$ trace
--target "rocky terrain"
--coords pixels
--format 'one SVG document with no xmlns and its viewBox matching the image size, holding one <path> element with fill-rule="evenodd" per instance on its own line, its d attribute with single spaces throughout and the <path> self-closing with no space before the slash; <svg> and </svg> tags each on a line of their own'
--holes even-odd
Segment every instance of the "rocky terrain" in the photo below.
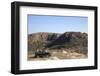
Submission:
<svg viewBox="0 0 100 76">
<path fill-rule="evenodd" d="M 57 33 L 53 33 L 43 32 L 39 32 L 37 33 L 33 33 L 28 35 L 28 60 L 32 60 L 36 59 L 34 60 L 38 59 L 36 60 L 45 59 L 43 60 L 48 59 L 52 58 L 51 59 L 53 60 L 52 56 L 53 58 L 54 56 L 54 60 L 57 59 L 70 59 L 83 58 L 87 58 L 88 50 L 87 51 L 88 45 L 87 46 L 88 42 L 88 34 L 86 33 L 77 32 L 73 32 Z M 36 51 L 38 50 L 36 49 L 41 49 L 43 51 L 42 49 L 48 49 L 48 50 L 51 54 L 50 58 L 32 58 L 35 52 Z"/>
</svg>

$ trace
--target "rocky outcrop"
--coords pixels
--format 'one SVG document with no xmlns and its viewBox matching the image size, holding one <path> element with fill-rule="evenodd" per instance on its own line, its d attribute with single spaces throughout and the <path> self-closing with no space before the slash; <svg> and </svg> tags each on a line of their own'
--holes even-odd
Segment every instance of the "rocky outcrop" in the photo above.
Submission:
<svg viewBox="0 0 100 76">
<path fill-rule="evenodd" d="M 32 50 L 37 46 L 39 46 L 47 48 L 54 48 L 52 49 L 57 48 L 55 49 L 64 48 L 69 48 L 74 47 L 87 48 L 88 40 L 87 42 L 88 38 L 88 37 L 87 33 L 75 32 L 66 32 L 62 34 L 58 33 L 52 33 L 42 32 L 38 32 L 40 33 L 36 33 L 30 34 L 28 36 L 28 49 L 29 51 Z"/>
</svg>

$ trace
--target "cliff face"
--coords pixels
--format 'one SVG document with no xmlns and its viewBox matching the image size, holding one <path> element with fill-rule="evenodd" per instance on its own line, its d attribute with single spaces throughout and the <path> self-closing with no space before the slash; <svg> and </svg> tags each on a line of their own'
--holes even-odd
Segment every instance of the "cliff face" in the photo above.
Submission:
<svg viewBox="0 0 100 76">
<path fill-rule="evenodd" d="M 78 47 L 83 48 L 87 48 L 88 41 L 86 40 L 88 40 L 88 36 L 87 33 L 75 32 L 66 32 L 62 34 L 56 33 L 52 33 L 42 32 L 38 32 L 40 33 L 36 33 L 30 34 L 28 36 L 28 51 L 30 51 L 34 50 L 38 48 L 45 48 L 54 49 L 65 48 Z"/>
<path fill-rule="evenodd" d="M 56 33 L 52 33 L 42 32 L 38 32 L 40 33 L 36 33 L 30 34 L 28 36 L 28 51 L 33 51 L 39 48 L 39 49 L 46 48 L 48 47 L 45 47 L 49 44 L 50 44 L 57 39 L 60 35 L 61 34 Z"/>
<path fill-rule="evenodd" d="M 82 46 L 87 47 L 87 39 L 88 37 L 86 33 L 76 32 L 66 32 L 60 36 L 56 39 L 50 44 L 49 43 L 48 47 L 56 46 L 54 45 L 58 45 L 61 46 L 59 45 L 63 46 L 61 45 L 65 46 L 69 46 L 69 47 L 73 46 L 71 47 L 76 46 Z"/>
<path fill-rule="evenodd" d="M 46 41 L 52 41 L 56 39 L 56 38 L 60 36 L 60 34 L 56 33 L 50 33 L 42 32 L 38 32 L 40 33 L 36 33 L 30 34 L 28 36 L 28 40 L 32 40 L 37 41 L 37 40 Z"/>
</svg>

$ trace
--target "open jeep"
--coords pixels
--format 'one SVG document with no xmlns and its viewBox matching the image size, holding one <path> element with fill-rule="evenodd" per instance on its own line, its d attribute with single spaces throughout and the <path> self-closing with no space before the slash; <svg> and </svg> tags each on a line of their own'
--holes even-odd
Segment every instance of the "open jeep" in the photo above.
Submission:
<svg viewBox="0 0 100 76">
<path fill-rule="evenodd" d="M 33 57 L 37 58 L 40 57 L 38 58 L 50 57 L 51 56 L 50 52 L 44 50 L 42 51 L 37 51 L 35 52 L 35 56 Z"/>
</svg>

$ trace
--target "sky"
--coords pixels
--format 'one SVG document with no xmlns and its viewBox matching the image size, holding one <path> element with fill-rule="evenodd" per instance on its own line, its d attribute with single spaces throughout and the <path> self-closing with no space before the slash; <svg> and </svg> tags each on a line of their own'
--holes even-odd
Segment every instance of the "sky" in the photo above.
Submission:
<svg viewBox="0 0 100 76">
<path fill-rule="evenodd" d="M 28 15 L 28 34 L 40 32 L 50 32 L 57 33 L 72 32 L 70 31 L 77 32 L 86 32 L 87 34 L 88 30 L 88 17 L 84 17 L 74 16 L 54 16 L 46 15 L 48 16 L 44 15 Z"/>
</svg>

